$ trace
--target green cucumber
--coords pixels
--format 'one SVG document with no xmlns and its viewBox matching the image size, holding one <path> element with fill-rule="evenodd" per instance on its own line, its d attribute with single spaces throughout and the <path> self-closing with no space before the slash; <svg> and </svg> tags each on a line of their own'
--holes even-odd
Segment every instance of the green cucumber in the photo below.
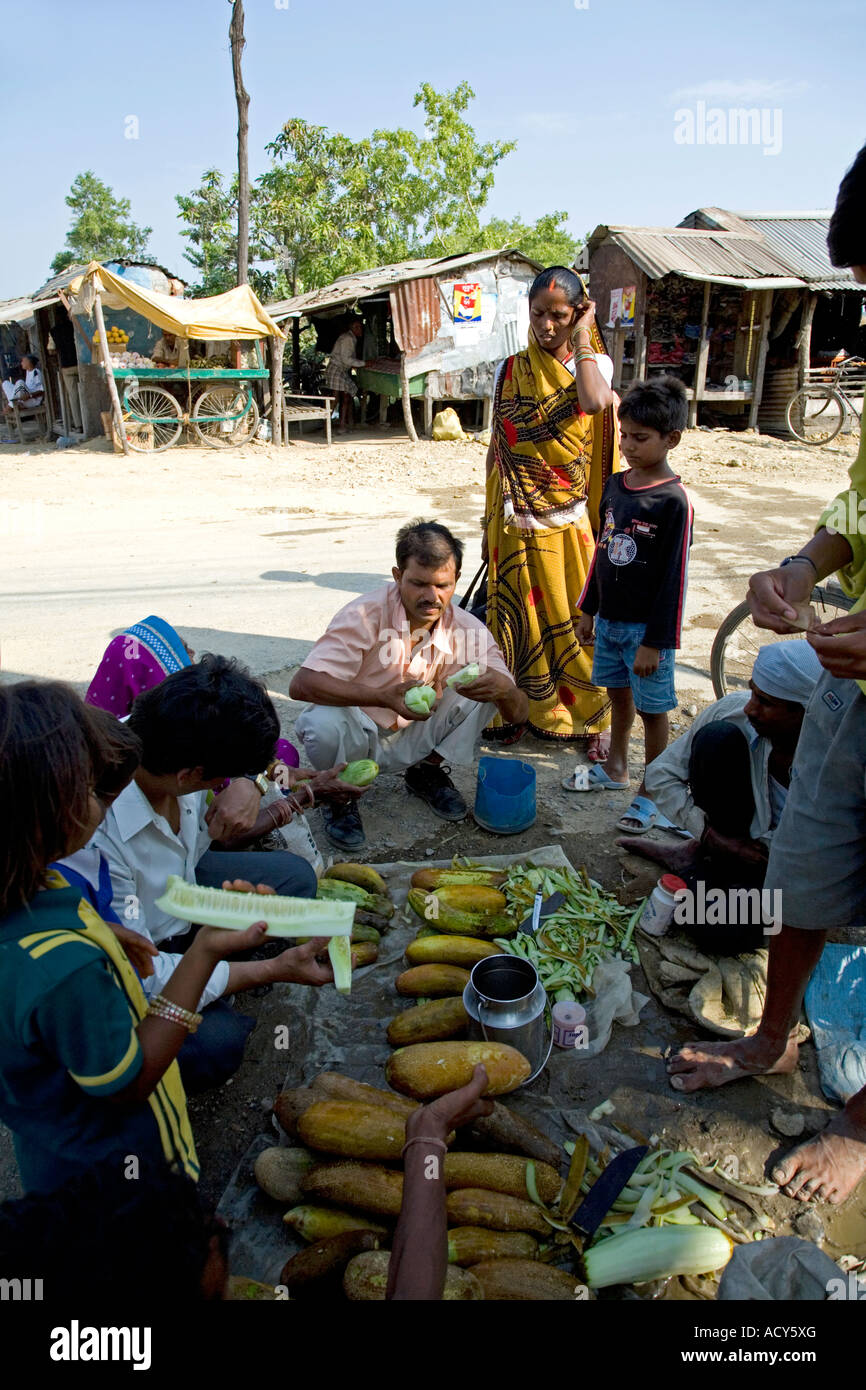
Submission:
<svg viewBox="0 0 866 1390">
<path fill-rule="evenodd" d="M 437 698 L 436 691 L 428 685 L 419 685 L 409 689 L 404 696 L 404 701 L 407 707 L 414 713 L 429 713 Z"/>
<path fill-rule="evenodd" d="M 471 683 L 478 679 L 481 673 L 479 663 L 472 663 L 446 679 L 446 685 L 453 689 L 465 684 Z"/>
<path fill-rule="evenodd" d="M 379 766 L 375 761 L 368 759 L 363 759 L 348 763 L 339 775 L 337 779 L 356 787 L 365 787 L 374 781 L 379 772 Z"/>
</svg>

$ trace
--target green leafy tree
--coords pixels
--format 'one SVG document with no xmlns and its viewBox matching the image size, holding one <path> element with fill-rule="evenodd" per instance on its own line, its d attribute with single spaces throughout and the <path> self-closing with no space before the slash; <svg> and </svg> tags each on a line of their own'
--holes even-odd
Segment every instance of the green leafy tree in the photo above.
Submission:
<svg viewBox="0 0 866 1390">
<path fill-rule="evenodd" d="M 91 260 L 140 259 L 145 255 L 152 228 L 138 226 L 130 220 L 131 205 L 128 199 L 115 197 L 112 190 L 89 170 L 77 175 L 65 200 L 74 217 L 66 237 L 66 245 L 51 262 L 54 273 L 60 273 L 71 265 Z"/>
<path fill-rule="evenodd" d="M 534 224 L 527 224 L 518 218 L 509 220 L 491 219 L 482 230 L 482 246 L 514 248 L 544 266 L 559 265 L 570 266 L 580 245 L 563 226 L 567 216 L 566 212 L 555 212 L 541 216 Z"/>
<path fill-rule="evenodd" d="M 259 293 L 283 296 L 303 292 L 358 270 L 417 257 L 439 257 L 512 245 L 532 258 L 549 263 L 570 257 L 575 245 L 563 227 L 564 213 L 550 213 L 527 225 L 519 219 L 481 221 L 500 163 L 515 147 L 514 142 L 480 142 L 465 115 L 475 93 L 465 81 L 450 92 L 440 93 L 425 82 L 416 94 L 414 105 L 423 109 L 423 134 L 405 129 L 377 130 L 359 141 L 297 118 L 290 119 L 267 149 L 273 161 L 251 190 L 250 228 L 253 283 Z M 202 275 L 200 293 L 213 293 L 234 283 L 236 186 L 225 187 L 220 173 L 210 169 L 193 195 L 176 198 L 190 248 L 186 256 Z"/>
</svg>

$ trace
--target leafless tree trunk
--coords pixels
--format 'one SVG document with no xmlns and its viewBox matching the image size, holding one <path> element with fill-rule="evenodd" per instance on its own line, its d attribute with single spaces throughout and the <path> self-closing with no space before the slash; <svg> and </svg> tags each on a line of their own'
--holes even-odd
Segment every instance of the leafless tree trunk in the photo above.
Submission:
<svg viewBox="0 0 866 1390">
<path fill-rule="evenodd" d="M 248 158 L 248 110 L 250 98 L 243 84 L 242 67 L 242 52 L 245 45 L 244 30 L 244 16 L 242 0 L 234 0 L 232 16 L 229 33 L 231 45 L 234 82 L 238 114 L 238 226 L 237 249 L 237 285 L 248 283 L 249 241 L 249 181 Z"/>
</svg>

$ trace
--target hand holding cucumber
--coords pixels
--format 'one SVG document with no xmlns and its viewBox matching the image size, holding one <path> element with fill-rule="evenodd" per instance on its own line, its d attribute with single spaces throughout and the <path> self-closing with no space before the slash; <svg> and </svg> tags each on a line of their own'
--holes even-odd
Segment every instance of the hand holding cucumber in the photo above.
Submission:
<svg viewBox="0 0 866 1390">
<path fill-rule="evenodd" d="M 415 1111 L 408 1117 L 406 1129 L 407 1139 L 416 1135 L 444 1139 L 451 1131 L 493 1113 L 493 1103 L 482 1098 L 489 1083 L 486 1070 L 481 1064 L 474 1068 L 471 1082 L 440 1097 Z"/>
<path fill-rule="evenodd" d="M 418 696 L 410 696 L 412 703 L 406 701 L 411 691 L 416 690 L 427 692 L 433 689 L 416 679 L 400 683 L 388 693 L 387 706 L 395 711 L 400 717 L 412 721 L 428 719 L 436 707 L 435 698 L 432 703 L 427 695 L 422 698 Z"/>
</svg>

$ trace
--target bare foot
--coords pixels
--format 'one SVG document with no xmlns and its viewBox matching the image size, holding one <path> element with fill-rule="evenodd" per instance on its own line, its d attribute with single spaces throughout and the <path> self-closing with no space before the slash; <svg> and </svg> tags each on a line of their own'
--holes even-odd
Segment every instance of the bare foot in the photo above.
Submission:
<svg viewBox="0 0 866 1390">
<path fill-rule="evenodd" d="M 587 756 L 590 762 L 605 762 L 609 754 L 611 737 L 609 732 L 598 734 L 588 734 L 587 739 Z"/>
<path fill-rule="evenodd" d="M 716 1043 L 687 1045 L 667 1061 L 670 1084 L 675 1089 L 686 1092 L 715 1087 L 749 1076 L 763 1074 L 783 1074 L 792 1072 L 796 1066 L 798 1051 L 796 1040 L 791 1036 L 780 1055 L 778 1047 L 768 1044 L 756 1034 L 752 1037 Z"/>
<path fill-rule="evenodd" d="M 700 855 L 700 843 L 696 840 L 674 842 L 668 841 L 649 841 L 630 836 L 617 839 L 615 843 L 620 847 L 668 868 L 674 872 L 680 873 L 693 867 Z"/>
<path fill-rule="evenodd" d="M 833 1205 L 839 1205 L 846 1201 L 866 1173 L 866 1132 L 844 1112 L 832 1120 L 823 1132 L 796 1148 L 773 1171 L 772 1176 L 787 1196 L 802 1201 L 825 1201 Z"/>
</svg>

